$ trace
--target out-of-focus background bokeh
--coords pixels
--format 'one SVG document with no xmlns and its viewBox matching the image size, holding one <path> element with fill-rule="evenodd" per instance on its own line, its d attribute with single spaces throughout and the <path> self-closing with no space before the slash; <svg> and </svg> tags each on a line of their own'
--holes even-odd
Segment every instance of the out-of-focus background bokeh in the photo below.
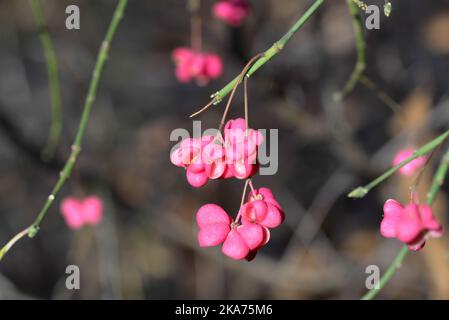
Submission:
<svg viewBox="0 0 449 320">
<path fill-rule="evenodd" d="M 174 143 L 168 139 L 173 128 L 193 129 L 190 114 L 209 101 L 209 96 L 233 78 L 253 55 L 264 50 L 278 39 L 312 2 L 304 0 L 251 0 L 253 11 L 242 27 L 233 29 L 211 16 L 212 0 L 202 0 L 203 42 L 204 50 L 218 53 L 223 59 L 225 68 L 221 78 L 203 86 L 181 84 L 175 79 L 171 50 L 190 43 L 189 14 L 184 0 L 131 1 L 114 39 L 87 130 L 82 152 L 72 177 L 48 214 L 36 239 L 21 239 L 0 264 L 0 298 L 91 299 L 184 299 L 263 299 L 358 298 L 365 290 L 365 267 L 374 264 L 385 270 L 402 245 L 397 241 L 381 238 L 379 231 L 383 202 L 391 196 L 406 202 L 412 180 L 395 176 L 362 199 L 353 201 L 345 196 L 352 188 L 367 182 L 388 168 L 396 151 L 405 146 L 418 146 L 443 130 L 449 122 L 449 1 L 393 0 L 391 17 L 381 16 L 380 30 L 365 30 L 367 50 L 366 76 L 375 87 L 359 84 L 341 104 L 331 98 L 346 82 L 357 59 L 351 19 L 344 0 L 327 1 L 279 55 L 258 71 L 249 81 L 250 116 L 253 128 L 279 128 L 279 170 L 275 176 L 255 176 L 254 184 L 271 188 L 286 211 L 286 222 L 272 233 L 270 242 L 252 262 L 233 261 L 221 255 L 219 248 L 199 249 L 196 238 L 195 212 L 203 203 L 218 203 L 234 215 L 239 205 L 243 182 L 234 180 L 214 181 L 197 190 L 186 183 L 184 172 L 170 163 L 169 153 Z M 63 103 L 63 136 L 54 159 L 46 162 L 39 156 L 47 137 L 51 117 L 46 66 L 36 25 L 28 0 L 0 0 L 0 244 L 31 223 L 47 197 L 70 151 L 98 50 L 115 7 L 115 0 L 71 1 L 41 0 L 59 62 Z M 430 241 L 422 252 L 410 255 L 401 269 L 381 293 L 381 298 L 449 298 L 449 244 L 447 237 Z M 58 208 L 63 196 L 97 194 L 105 200 L 105 217 L 100 226 L 73 231 L 66 226 Z M 65 29 L 65 7 L 76 3 L 81 10 L 81 30 Z M 70 291 L 65 288 L 66 266 L 74 264 L 81 268 L 81 290 Z M 200 115 L 203 128 L 216 127 L 224 107 L 223 103 Z M 436 215 L 445 226 L 447 217 L 446 186 L 435 204 Z M 435 155 L 420 184 L 422 200 L 440 155 Z M 230 117 L 242 115 L 242 95 L 239 90 Z M 385 94 L 395 101 L 385 104 Z M 382 6 L 384 1 L 366 1 Z"/>
</svg>

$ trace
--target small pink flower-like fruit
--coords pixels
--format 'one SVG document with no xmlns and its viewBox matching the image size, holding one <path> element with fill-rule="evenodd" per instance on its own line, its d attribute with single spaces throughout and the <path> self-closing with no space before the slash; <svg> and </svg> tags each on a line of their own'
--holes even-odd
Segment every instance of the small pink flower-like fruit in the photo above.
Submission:
<svg viewBox="0 0 449 320">
<path fill-rule="evenodd" d="M 175 150 L 171 153 L 170 158 L 171 162 L 175 165 L 186 169 L 186 174 L 189 184 L 195 187 L 200 187 L 206 184 L 209 179 L 225 179 L 233 177 L 240 179 L 245 179 L 252 176 L 257 173 L 259 166 L 257 162 L 257 157 L 258 147 L 262 144 L 264 137 L 258 130 L 250 129 L 246 129 L 245 119 L 240 118 L 227 121 L 224 132 L 224 139 L 221 135 L 215 136 L 205 135 L 200 138 L 188 138 L 183 140 Z"/>
<path fill-rule="evenodd" d="M 204 167 L 205 166 L 197 165 L 192 165 L 187 168 L 186 172 L 186 176 L 188 183 L 192 186 L 196 188 L 199 188 L 203 186 L 207 183 L 208 179 L 207 173 L 205 172 Z M 196 171 L 191 168 L 195 168 L 196 167 L 198 171 Z"/>
<path fill-rule="evenodd" d="M 423 157 L 419 157 L 405 165 L 399 169 L 399 173 L 400 173 L 405 176 L 409 176 L 413 175 L 416 171 L 424 166 L 427 158 L 424 155 Z M 392 160 L 392 165 L 395 166 L 397 165 L 409 157 L 413 155 L 414 149 L 408 148 L 410 149 L 405 149 L 398 151 L 398 152 L 394 157 L 393 162 Z"/>
<path fill-rule="evenodd" d="M 218 55 L 210 53 L 198 52 L 190 48 L 183 47 L 179 47 L 172 51 L 172 58 L 175 64 L 175 77 L 182 83 L 188 83 L 194 79 L 199 84 L 207 84 L 210 80 L 218 78 L 223 73 L 223 67 L 221 59 Z"/>
<path fill-rule="evenodd" d="M 89 196 L 82 200 L 72 197 L 68 197 L 64 199 L 61 203 L 60 209 L 63 216 L 65 220 L 67 225 L 72 229 L 78 229 L 86 225 L 95 225 L 101 222 L 103 215 L 103 202 L 100 197 L 94 196 Z"/>
<path fill-rule="evenodd" d="M 255 174 L 258 170 L 257 157 L 258 147 L 263 143 L 264 139 L 263 135 L 257 130 L 246 128 L 246 124 L 244 118 L 236 118 L 238 119 L 229 120 L 226 124 L 224 130 L 224 145 L 227 163 L 230 167 L 233 176 L 239 179 L 245 179 Z"/>
<path fill-rule="evenodd" d="M 250 10 L 248 2 L 245 0 L 221 0 L 216 3 L 213 7 L 213 13 L 215 17 L 225 22 L 234 27 L 240 26 L 245 18 L 249 15 Z"/>
<path fill-rule="evenodd" d="M 224 242 L 228 235 L 230 231 L 231 219 L 227 213 L 219 206 L 214 204 L 206 204 L 201 207 L 198 211 L 196 217 L 197 223 L 199 228 L 198 239 L 200 246 L 203 247 L 215 246 L 220 244 Z"/>
<path fill-rule="evenodd" d="M 267 228 L 274 228 L 279 226 L 283 221 L 285 217 L 284 211 L 274 197 L 270 189 L 266 188 L 261 188 L 258 190 L 256 190 L 256 194 L 251 193 L 249 197 L 248 202 L 244 204 L 241 208 L 242 223 L 245 224 L 256 223 L 261 225 Z"/>
<path fill-rule="evenodd" d="M 256 224 L 250 225 L 241 225 L 232 229 L 228 234 L 223 244 L 222 251 L 225 255 L 233 259 L 238 260 L 246 259 L 249 257 L 253 258 L 255 255 L 255 251 L 263 245 L 265 240 L 265 231 L 261 226 Z"/>
<path fill-rule="evenodd" d="M 184 47 L 179 47 L 174 49 L 172 53 L 172 58 L 175 63 L 176 67 L 175 72 L 176 78 L 182 83 L 186 83 L 190 82 L 193 76 L 191 70 L 191 66 L 193 62 L 195 55 L 194 51 L 192 49 Z"/>
<path fill-rule="evenodd" d="M 204 73 L 207 78 L 211 79 L 215 79 L 221 76 L 221 75 L 223 71 L 223 66 L 221 58 L 217 55 L 215 54 L 206 54 L 205 57 L 205 68 Z"/>
<path fill-rule="evenodd" d="M 441 237 L 443 230 L 442 226 L 438 223 L 434 216 L 430 206 L 424 204 L 418 205 L 414 203 L 411 203 L 404 207 L 402 204 L 395 200 L 389 198 L 384 205 L 384 217 L 381 223 L 380 231 L 383 236 L 387 238 L 395 238 L 408 245 L 409 249 L 413 251 L 420 250 L 425 244 L 426 239 L 429 237 Z"/>
<path fill-rule="evenodd" d="M 186 169 L 186 175 L 188 183 L 194 187 L 198 188 L 206 184 L 209 178 L 214 178 L 226 169 L 223 163 L 221 167 L 217 166 L 213 166 L 215 162 L 213 157 L 220 152 L 213 147 L 214 136 L 204 135 L 200 139 L 190 138 L 185 139 L 180 143 L 179 147 L 174 150 L 170 156 L 171 162 L 175 165 Z M 202 153 L 207 152 L 207 157 Z"/>
<path fill-rule="evenodd" d="M 230 217 L 220 206 L 213 204 L 206 204 L 199 209 L 196 216 L 197 223 L 199 227 L 198 240 L 200 246 L 205 247 L 216 246 L 222 244 L 222 252 L 227 256 L 235 260 L 250 259 L 254 258 L 257 250 L 262 246 L 268 242 L 269 236 L 262 225 L 254 224 L 240 225 L 238 226 L 233 223 Z"/>
<path fill-rule="evenodd" d="M 263 143 L 264 139 L 262 133 L 249 127 L 247 131 L 245 119 L 241 118 L 236 119 L 232 119 L 227 122 L 224 128 L 224 139 L 226 144 L 240 144 L 246 141 L 247 143 L 245 150 L 249 150 L 254 151 L 255 148 Z"/>
</svg>

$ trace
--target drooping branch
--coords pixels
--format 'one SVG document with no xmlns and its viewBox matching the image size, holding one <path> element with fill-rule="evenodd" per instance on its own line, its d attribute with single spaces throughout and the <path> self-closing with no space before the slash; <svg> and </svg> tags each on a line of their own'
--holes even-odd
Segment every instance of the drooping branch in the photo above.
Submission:
<svg viewBox="0 0 449 320">
<path fill-rule="evenodd" d="M 352 17 L 353 28 L 354 30 L 356 43 L 357 59 L 356 63 L 348 81 L 340 92 L 335 93 L 334 98 L 335 100 L 340 101 L 344 99 L 354 88 L 361 78 L 366 67 L 365 56 L 366 46 L 363 32 L 362 28 L 362 24 L 359 9 L 353 0 L 346 0 L 349 11 Z"/>
<path fill-rule="evenodd" d="M 52 40 L 48 30 L 46 20 L 39 0 L 29 0 L 37 25 L 39 32 L 39 37 L 42 45 L 47 67 L 47 71 L 49 80 L 49 87 L 51 107 L 51 125 L 46 144 L 42 152 L 42 157 L 46 160 L 50 159 L 53 155 L 60 139 L 62 128 L 62 121 L 61 108 L 62 102 L 59 77 L 58 72 L 58 64 L 56 55 Z"/>
<path fill-rule="evenodd" d="M 71 148 L 71 152 L 67 161 L 64 166 L 56 183 L 51 192 L 37 216 L 34 222 L 28 227 L 13 237 L 0 251 L 0 261 L 11 247 L 18 241 L 26 235 L 33 238 L 39 230 L 41 223 L 45 217 L 59 192 L 72 173 L 75 164 L 81 151 L 82 143 L 85 131 L 89 118 L 93 103 L 94 103 L 100 80 L 103 69 L 108 56 L 110 46 L 127 4 L 127 0 L 119 0 L 112 19 L 100 48 L 92 76 L 90 82 L 88 92 L 85 101 L 82 114 L 77 133 Z"/>
</svg>

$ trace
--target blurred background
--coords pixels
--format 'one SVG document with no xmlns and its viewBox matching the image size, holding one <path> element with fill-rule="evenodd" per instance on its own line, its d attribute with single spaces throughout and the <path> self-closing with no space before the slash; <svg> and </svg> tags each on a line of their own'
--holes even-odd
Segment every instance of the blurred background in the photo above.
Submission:
<svg viewBox="0 0 449 320">
<path fill-rule="evenodd" d="M 213 181 L 197 190 L 186 183 L 184 172 L 170 163 L 169 153 L 174 143 L 168 139 L 173 128 L 192 129 L 191 114 L 209 101 L 209 96 L 238 74 L 249 59 L 281 37 L 313 1 L 302 0 L 251 0 L 252 12 L 241 28 L 232 28 L 211 16 L 212 0 L 202 0 L 203 49 L 221 55 L 225 68 L 221 78 L 203 86 L 181 84 L 175 79 L 171 51 L 190 42 L 190 17 L 184 0 L 130 1 L 114 39 L 87 129 L 82 152 L 71 179 L 67 182 L 34 240 L 24 238 L 12 248 L 0 264 L 0 298 L 93 299 L 357 299 L 365 292 L 366 266 L 374 264 L 384 271 L 401 247 L 399 241 L 383 239 L 379 232 L 383 201 L 392 197 L 406 202 L 413 179 L 395 176 L 358 201 L 346 198 L 346 192 L 373 179 L 388 168 L 395 153 L 405 146 L 419 146 L 449 126 L 449 0 L 392 0 L 393 12 L 388 18 L 381 14 L 380 30 L 365 30 L 367 50 L 366 84 L 359 84 L 343 102 L 335 102 L 331 96 L 344 86 L 355 64 L 356 52 L 351 18 L 344 0 L 327 1 L 278 56 L 261 68 L 249 81 L 250 118 L 254 128 L 279 128 L 279 170 L 275 176 L 255 176 L 254 184 L 271 188 L 286 212 L 286 222 L 272 232 L 270 242 L 252 262 L 233 261 L 222 255 L 219 248 L 200 249 L 196 240 L 195 212 L 203 203 L 218 203 L 234 216 L 239 205 L 243 181 Z M 63 100 L 63 134 L 54 159 L 44 162 L 41 157 L 50 125 L 51 115 L 46 66 L 36 24 L 28 1 L 0 0 L 0 241 L 2 245 L 33 221 L 53 186 L 68 155 L 78 125 L 96 55 L 115 7 L 115 1 L 41 0 L 58 59 Z M 385 299 L 406 298 L 449 299 L 449 244 L 446 236 L 428 242 L 424 250 L 410 255 L 398 273 L 378 296 Z M 105 201 L 105 217 L 100 225 L 75 231 L 68 229 L 59 211 L 60 200 L 69 195 L 81 197 L 94 193 Z M 70 291 L 65 288 L 66 266 L 74 264 L 81 268 L 81 290 Z M 71 4 L 80 6 L 81 30 L 65 29 L 65 7 Z M 201 115 L 203 129 L 216 127 L 224 107 L 223 102 Z M 422 200 L 442 152 L 434 156 L 419 185 Z M 439 220 L 447 226 L 446 185 L 434 206 Z M 242 116 L 243 98 L 238 90 L 230 116 Z M 384 1 L 366 1 L 382 6 Z"/>
</svg>

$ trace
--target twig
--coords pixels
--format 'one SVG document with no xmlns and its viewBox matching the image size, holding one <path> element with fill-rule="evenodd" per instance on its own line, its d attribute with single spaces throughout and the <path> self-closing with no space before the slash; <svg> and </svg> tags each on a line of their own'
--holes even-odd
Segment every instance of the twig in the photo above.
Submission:
<svg viewBox="0 0 449 320">
<path fill-rule="evenodd" d="M 244 112 L 246 128 L 248 131 L 249 127 L 249 117 L 248 98 L 248 79 L 246 76 L 244 79 Z"/>
<path fill-rule="evenodd" d="M 60 174 L 60 176 L 34 222 L 26 229 L 29 237 L 34 237 L 39 230 L 40 225 L 54 201 L 57 195 L 65 183 L 69 178 L 81 150 L 82 142 L 92 106 L 95 100 L 100 78 L 107 58 L 111 42 L 112 41 L 127 4 L 127 0 L 119 0 L 105 37 L 100 48 L 94 70 L 92 75 L 79 126 L 74 142 L 71 148 L 71 153 Z M 8 246 L 11 241 L 17 237 L 16 241 L 23 237 L 23 231 L 18 234 L 4 247 L 1 250 L 0 261 L 12 245 Z"/>
<path fill-rule="evenodd" d="M 244 78 L 247 78 L 247 73 L 251 66 L 255 64 L 259 59 L 263 58 L 264 54 L 263 53 L 259 53 L 251 59 L 250 60 L 243 69 L 241 73 L 237 82 L 236 81 L 234 87 L 232 90 L 230 95 L 226 106 L 220 122 L 218 131 L 220 132 L 222 129 L 225 123 L 226 118 L 232 102 L 235 93 L 238 86 Z"/>
<path fill-rule="evenodd" d="M 449 168 L 449 149 L 448 149 L 443 157 L 439 166 L 434 176 L 432 184 L 427 195 L 427 202 L 428 204 L 432 204 L 434 202 L 439 190 L 443 184 Z"/>
<path fill-rule="evenodd" d="M 384 91 L 380 90 L 373 81 L 366 76 L 365 75 L 361 75 L 359 82 L 369 89 L 373 91 L 380 100 L 391 109 L 394 113 L 399 113 L 401 109 L 401 106 L 390 96 Z"/>
<path fill-rule="evenodd" d="M 367 10 L 368 6 L 364 1 L 358 0 L 347 0 L 354 4 L 362 10 L 365 11 Z"/>
<path fill-rule="evenodd" d="M 345 85 L 341 91 L 334 94 L 334 99 L 337 101 L 342 101 L 354 88 L 360 79 L 366 67 L 365 58 L 365 54 L 366 46 L 364 37 L 362 27 L 361 19 L 359 10 L 357 6 L 354 2 L 354 0 L 346 0 L 349 11 L 352 17 L 353 23 L 353 27 L 356 41 L 357 61 L 348 81 Z"/>
<path fill-rule="evenodd" d="M 32 227 L 27 227 L 27 228 L 23 230 L 10 239 L 6 245 L 0 250 L 0 261 L 3 257 L 15 243 L 28 234 L 29 230 Z"/>
<path fill-rule="evenodd" d="M 247 72 L 250 67 L 259 59 L 265 54 L 261 53 L 260 53 L 255 56 L 251 58 L 240 73 L 238 77 L 238 81 L 236 81 L 228 99 L 220 124 L 221 127 L 223 125 L 228 112 L 235 93 L 238 86 L 241 82 L 243 78 L 247 79 Z M 212 99 L 209 103 L 198 111 L 189 116 L 190 118 L 195 116 L 201 113 L 206 110 L 211 106 L 215 104 L 214 99 Z M 221 129 L 218 130 L 221 131 Z"/>
<path fill-rule="evenodd" d="M 367 292 L 362 298 L 362 300 L 372 300 L 389 281 L 396 272 L 402 265 L 402 263 L 407 255 L 409 251 L 408 247 L 407 246 L 403 246 L 388 268 L 379 281 L 379 288 L 377 289 L 372 289 Z"/>
<path fill-rule="evenodd" d="M 246 197 L 246 193 L 248 185 L 250 181 L 250 179 L 246 179 L 243 190 L 242 195 L 240 206 L 240 209 L 243 206 Z M 241 217 L 241 210 L 239 210 L 239 211 L 234 221 L 234 222 L 236 225 L 239 221 Z"/>
<path fill-rule="evenodd" d="M 202 24 L 200 12 L 201 6 L 201 0 L 188 0 L 188 8 L 190 12 L 191 18 L 190 17 L 191 28 L 190 33 L 191 31 L 191 45 L 194 50 L 198 52 L 202 52 Z"/>
<path fill-rule="evenodd" d="M 284 35 L 267 50 L 263 54 L 263 56 L 259 59 L 251 66 L 246 73 L 246 76 L 249 77 L 272 58 L 276 55 L 282 50 L 292 37 L 308 20 L 318 9 L 324 2 L 324 0 L 316 0 L 309 8 Z M 211 95 L 212 101 L 206 106 L 208 107 L 211 105 L 215 105 L 221 102 L 225 96 L 226 96 L 232 91 L 235 86 L 237 82 L 240 82 L 240 73 L 231 81 L 220 90 Z M 196 112 L 194 115 L 198 114 L 200 112 Z"/>
<path fill-rule="evenodd" d="M 436 138 L 415 151 L 412 155 L 397 165 L 388 170 L 383 174 L 366 185 L 365 186 L 361 186 L 351 191 L 348 195 L 348 197 L 353 198 L 361 198 L 365 196 L 369 191 L 388 178 L 405 165 L 417 158 L 426 155 L 446 140 L 449 135 L 449 130 L 448 130 Z"/>
<path fill-rule="evenodd" d="M 190 118 L 194 117 L 208 109 L 208 108 L 214 104 L 214 100 L 211 100 L 211 101 L 199 110 L 189 116 Z"/>
<path fill-rule="evenodd" d="M 49 33 L 45 17 L 39 0 L 29 0 L 37 25 L 39 32 L 39 36 L 43 49 L 46 62 L 49 81 L 49 87 L 51 103 L 51 125 L 46 144 L 42 152 L 42 156 L 44 160 L 50 159 L 53 155 L 60 139 L 62 127 L 62 123 L 61 106 L 62 102 L 59 77 L 58 72 L 58 63 L 52 40 Z"/>
</svg>

